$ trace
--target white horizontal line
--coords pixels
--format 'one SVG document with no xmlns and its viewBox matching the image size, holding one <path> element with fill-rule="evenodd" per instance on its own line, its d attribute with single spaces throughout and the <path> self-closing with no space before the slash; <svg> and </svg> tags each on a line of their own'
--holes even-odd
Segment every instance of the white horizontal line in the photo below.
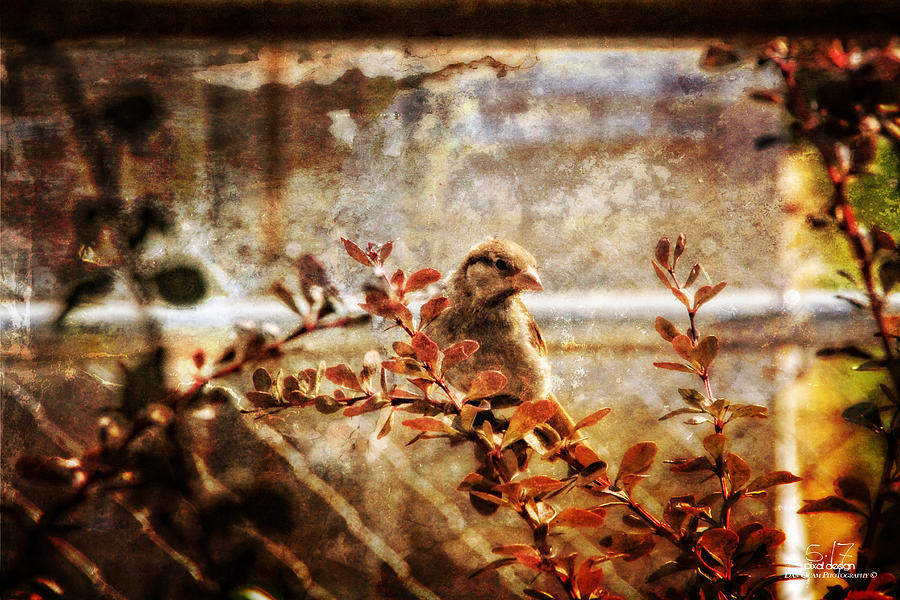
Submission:
<svg viewBox="0 0 900 600">
<path fill-rule="evenodd" d="M 570 320 L 651 319 L 658 315 L 677 316 L 684 314 L 684 307 L 670 294 L 665 292 L 590 291 L 581 293 L 549 294 L 529 294 L 523 299 L 532 313 L 539 321 Z M 820 290 L 803 292 L 762 289 L 736 289 L 723 292 L 703 308 L 705 317 L 718 321 L 725 321 L 764 316 L 814 316 L 826 319 L 834 319 L 848 316 L 854 309 L 848 302 L 837 297 L 838 292 Z M 267 322 L 289 326 L 298 318 L 276 299 L 215 297 L 190 308 L 177 308 L 161 305 L 149 306 L 148 313 L 166 328 L 209 328 L 226 326 L 244 321 Z M 39 301 L 35 302 L 6 302 L 0 305 L 0 328 L 41 329 L 52 324 L 62 307 L 59 303 Z M 77 308 L 66 318 L 69 323 L 80 326 L 126 325 L 140 321 L 140 313 L 136 304 L 124 301 L 109 301 Z M 900 307 L 900 295 L 895 294 L 891 299 L 892 308 Z M 865 299 L 858 291 L 842 294 L 860 300 Z"/>
</svg>

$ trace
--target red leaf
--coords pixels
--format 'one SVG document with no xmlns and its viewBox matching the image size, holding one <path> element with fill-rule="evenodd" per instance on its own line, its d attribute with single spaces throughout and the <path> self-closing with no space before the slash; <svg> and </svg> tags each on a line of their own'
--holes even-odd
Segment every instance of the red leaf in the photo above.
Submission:
<svg viewBox="0 0 900 600">
<path fill-rule="evenodd" d="M 649 470 L 653 463 L 658 448 L 654 442 L 641 442 L 630 447 L 626 452 L 622 460 L 616 482 L 626 476 L 642 474 Z"/>
<path fill-rule="evenodd" d="M 499 371 L 489 370 L 480 372 L 475 376 L 470 385 L 466 395 L 466 400 L 471 400 L 485 398 L 494 395 L 505 387 L 507 383 L 507 379 L 505 375 Z"/>
<path fill-rule="evenodd" d="M 392 251 L 393 247 L 393 241 L 389 241 L 380 247 L 378 254 L 379 261 L 382 263 L 389 257 Z"/>
<path fill-rule="evenodd" d="M 420 310 L 420 328 L 429 323 L 439 316 L 443 311 L 450 307 L 450 303 L 449 299 L 443 296 L 439 296 L 431 299 L 422 306 Z"/>
<path fill-rule="evenodd" d="M 444 371 L 451 368 L 474 353 L 479 347 L 478 342 L 473 340 L 463 340 L 444 349 L 444 358 L 442 362 Z"/>
<path fill-rule="evenodd" d="M 533 430 L 536 426 L 549 420 L 559 410 L 556 402 L 545 399 L 541 400 L 524 402 L 517 407 L 511 418 L 501 444 L 501 448 L 505 447 L 520 439 Z"/>
<path fill-rule="evenodd" d="M 676 326 L 666 319 L 660 316 L 656 318 L 655 325 L 655 329 L 664 340 L 672 342 L 674 338 L 680 334 Z"/>
<path fill-rule="evenodd" d="M 439 272 L 432 268 L 427 268 L 418 271 L 410 275 L 406 285 L 406 292 L 411 292 L 419 290 L 435 282 L 439 281 L 441 276 Z"/>
<path fill-rule="evenodd" d="M 702 547 L 722 565 L 727 565 L 738 546 L 739 542 L 739 535 L 733 531 L 722 528 L 715 528 L 703 532 L 698 540 L 698 546 Z"/>
<path fill-rule="evenodd" d="M 325 372 L 325 376 L 328 380 L 337 385 L 345 388 L 362 391 L 360 384 L 356 375 L 347 364 L 341 364 L 327 368 Z"/>
<path fill-rule="evenodd" d="M 438 345 L 424 333 L 420 331 L 414 334 L 412 338 L 412 346 L 415 351 L 417 359 L 432 369 L 436 366 L 440 353 Z"/>
<path fill-rule="evenodd" d="M 689 359 L 699 364 L 705 371 L 717 356 L 719 343 L 717 336 L 707 336 L 701 340 L 691 353 Z"/>
<path fill-rule="evenodd" d="M 406 279 L 405 273 L 401 269 L 397 269 L 392 276 L 390 280 L 391 285 L 397 292 L 401 294 L 405 291 L 404 286 Z"/>
<path fill-rule="evenodd" d="M 857 506 L 845 499 L 834 495 L 814 500 L 804 500 L 805 504 L 802 508 L 798 510 L 798 514 L 805 514 L 819 512 L 831 512 L 844 513 L 865 514 Z"/>
<path fill-rule="evenodd" d="M 659 239 L 655 252 L 656 260 L 662 267 L 667 268 L 669 267 L 670 250 L 671 246 L 668 236 L 664 236 Z"/>
<path fill-rule="evenodd" d="M 521 486 L 535 493 L 541 493 L 559 490 L 567 484 L 567 483 L 548 476 L 539 475 L 524 479 L 519 482 Z"/>
<path fill-rule="evenodd" d="M 374 266 L 374 264 L 367 254 L 353 242 L 342 237 L 341 238 L 344 245 L 345 249 L 349 256 L 358 262 L 366 266 Z"/>
</svg>

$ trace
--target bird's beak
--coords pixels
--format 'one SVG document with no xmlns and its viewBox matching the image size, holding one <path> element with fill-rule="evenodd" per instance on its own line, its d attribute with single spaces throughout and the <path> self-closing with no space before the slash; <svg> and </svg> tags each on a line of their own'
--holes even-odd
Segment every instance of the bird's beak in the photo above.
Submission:
<svg viewBox="0 0 900 600">
<path fill-rule="evenodd" d="M 522 291 L 527 290 L 542 291 L 543 289 L 542 283 L 534 267 L 531 266 L 512 277 L 512 283 L 515 290 Z"/>
</svg>

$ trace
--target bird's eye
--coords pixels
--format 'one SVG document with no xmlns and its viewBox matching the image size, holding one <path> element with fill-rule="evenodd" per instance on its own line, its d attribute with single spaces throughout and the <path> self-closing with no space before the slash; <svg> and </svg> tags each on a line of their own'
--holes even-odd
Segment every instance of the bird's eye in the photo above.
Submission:
<svg viewBox="0 0 900 600">
<path fill-rule="evenodd" d="M 501 271 L 507 271 L 511 268 L 510 267 L 509 263 L 503 259 L 497 259 L 494 264 L 497 269 Z"/>
</svg>

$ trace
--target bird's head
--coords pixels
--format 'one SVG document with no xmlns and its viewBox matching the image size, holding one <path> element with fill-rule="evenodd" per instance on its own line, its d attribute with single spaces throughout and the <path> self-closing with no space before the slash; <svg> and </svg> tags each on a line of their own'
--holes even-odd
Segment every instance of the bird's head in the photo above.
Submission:
<svg viewBox="0 0 900 600">
<path fill-rule="evenodd" d="M 522 291 L 530 290 L 541 291 L 543 287 L 537 272 L 535 259 L 527 250 L 513 242 L 501 239 L 491 239 L 472 248 L 454 276 L 453 283 L 456 288 L 479 302 L 493 303 L 502 301 Z"/>
</svg>

